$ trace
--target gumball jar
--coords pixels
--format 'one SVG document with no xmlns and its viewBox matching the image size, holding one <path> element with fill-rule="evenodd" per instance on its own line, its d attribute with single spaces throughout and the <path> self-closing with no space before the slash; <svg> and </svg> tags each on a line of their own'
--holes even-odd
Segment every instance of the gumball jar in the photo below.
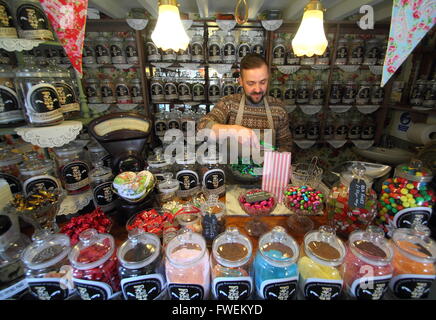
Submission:
<svg viewBox="0 0 436 320">
<path fill-rule="evenodd" d="M 325 197 L 323 193 L 308 185 L 306 186 L 299 186 L 289 185 L 284 191 L 284 203 L 287 208 L 292 212 L 301 215 L 322 215 L 325 201 Z"/>
<path fill-rule="evenodd" d="M 351 233 L 347 245 L 347 251 L 344 262 L 339 269 L 344 282 L 344 290 L 349 298 L 353 300 L 378 300 L 382 299 L 386 292 L 393 273 L 392 259 L 393 257 L 393 249 L 391 243 L 385 238 L 383 230 L 375 226 L 371 225 L 365 231 L 357 230 Z"/>
<path fill-rule="evenodd" d="M 346 171 L 341 173 L 339 181 L 332 187 L 327 200 L 327 210 L 330 224 L 336 229 L 337 235 L 346 239 L 350 233 L 356 230 L 364 230 L 374 219 L 377 213 L 377 197 L 376 193 L 372 188 L 373 179 L 365 174 L 366 170 L 362 165 L 357 164 L 352 167 L 350 171 Z"/>
<path fill-rule="evenodd" d="M 74 246 L 69 255 L 69 259 L 73 269 L 73 282 L 82 300 L 107 300 L 120 290 L 120 280 L 118 270 L 118 261 L 116 253 L 114 238 L 109 234 L 99 234 L 96 230 L 91 228 L 84 231 L 79 235 L 79 242 Z"/>
<path fill-rule="evenodd" d="M 409 228 L 415 223 L 428 224 L 436 198 L 435 194 L 429 185 L 433 178 L 431 171 L 423 166 L 421 161 L 417 160 L 413 160 L 408 164 L 403 164 L 398 166 L 395 170 L 394 177 L 383 182 L 382 189 L 379 197 L 378 206 L 379 213 L 375 221 L 377 225 L 382 226 L 387 236 L 391 237 L 395 228 Z"/>
</svg>

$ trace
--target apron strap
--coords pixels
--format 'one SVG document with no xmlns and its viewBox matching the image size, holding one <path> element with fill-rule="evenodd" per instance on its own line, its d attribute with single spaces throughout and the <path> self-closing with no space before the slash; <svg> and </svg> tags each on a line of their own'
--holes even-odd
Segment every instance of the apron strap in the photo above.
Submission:
<svg viewBox="0 0 436 320">
<path fill-rule="evenodd" d="M 242 121 L 244 112 L 245 104 L 245 96 L 243 93 L 242 95 L 239 106 L 236 118 L 235 120 L 235 124 L 238 125 L 242 125 Z"/>
</svg>

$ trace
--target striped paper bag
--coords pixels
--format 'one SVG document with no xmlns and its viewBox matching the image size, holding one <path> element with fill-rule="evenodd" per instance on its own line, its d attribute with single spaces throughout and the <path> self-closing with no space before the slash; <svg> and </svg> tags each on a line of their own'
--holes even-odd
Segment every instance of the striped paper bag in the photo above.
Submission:
<svg viewBox="0 0 436 320">
<path fill-rule="evenodd" d="M 289 183 L 290 178 L 291 158 L 291 152 L 272 152 L 266 151 L 264 155 L 263 173 L 262 182 L 262 189 L 269 192 L 273 193 L 277 197 L 277 201 L 281 204 L 283 197 L 283 192 Z"/>
</svg>

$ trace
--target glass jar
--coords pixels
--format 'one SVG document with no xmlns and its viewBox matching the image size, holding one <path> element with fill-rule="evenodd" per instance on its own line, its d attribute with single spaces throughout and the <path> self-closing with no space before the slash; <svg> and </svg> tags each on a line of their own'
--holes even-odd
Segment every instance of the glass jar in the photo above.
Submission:
<svg viewBox="0 0 436 320">
<path fill-rule="evenodd" d="M 260 32 L 256 32 L 256 34 L 253 39 L 252 51 L 250 52 L 255 53 L 263 56 L 265 55 L 264 42 L 265 41 L 264 38 L 263 33 L 261 30 Z"/>
<path fill-rule="evenodd" d="M 156 73 L 152 78 L 150 88 L 151 98 L 153 102 L 161 102 L 165 100 L 164 92 L 164 84 L 160 75 L 160 73 L 156 72 Z"/>
<path fill-rule="evenodd" d="M 177 215 L 175 215 L 174 224 L 177 227 L 181 230 L 188 230 L 191 232 L 202 234 L 203 230 L 202 225 L 202 218 L 201 214 L 197 208 L 190 204 L 184 204 Z"/>
<path fill-rule="evenodd" d="M 377 214 L 377 194 L 372 188 L 373 181 L 371 177 L 365 174 L 366 170 L 364 166 L 360 164 L 356 164 L 349 170 L 342 172 L 340 176 L 340 180 L 333 186 L 328 197 L 327 204 L 327 211 L 329 215 L 329 220 L 331 224 L 336 230 L 337 234 L 346 238 L 352 231 L 366 229 L 369 224 L 373 221 Z"/>
<path fill-rule="evenodd" d="M 346 257 L 344 262 L 340 268 L 340 272 L 344 282 L 344 289 L 350 299 L 365 300 L 381 300 L 386 292 L 393 273 L 392 261 L 393 255 L 393 249 L 391 243 L 386 240 L 382 230 L 374 226 L 370 226 L 364 231 L 359 230 L 351 233 L 348 241 Z"/>
<path fill-rule="evenodd" d="M 161 204 L 161 205 L 167 202 L 172 201 L 176 198 L 177 194 L 177 192 L 179 189 L 179 181 L 175 179 L 172 179 L 173 175 L 171 172 L 166 172 L 162 174 L 163 178 L 163 181 L 159 182 L 157 186 L 158 190 L 158 199 Z"/>
<path fill-rule="evenodd" d="M 111 63 L 114 64 L 124 64 L 127 62 L 126 59 L 126 54 L 124 50 L 123 49 L 123 39 L 117 36 L 115 36 L 110 39 L 110 45 L 109 50 L 110 48 Z"/>
<path fill-rule="evenodd" d="M 161 246 L 159 237 L 151 233 L 146 233 L 143 229 L 137 228 L 129 232 L 128 239 L 119 247 L 117 255 L 120 264 L 119 269 L 119 273 L 121 281 L 121 287 L 123 294 L 125 300 L 157 300 L 162 298 L 165 294 L 165 289 L 166 285 L 165 276 L 163 272 L 161 254 Z"/>
<path fill-rule="evenodd" d="M 208 42 L 208 55 L 209 63 L 220 63 L 222 62 L 221 53 L 221 49 L 220 45 L 221 43 L 221 39 L 219 35 L 214 32 L 213 32 Z"/>
<path fill-rule="evenodd" d="M 75 142 L 72 142 L 62 147 L 53 148 L 56 155 L 56 163 L 58 171 L 63 187 L 67 192 L 69 194 L 77 194 L 85 192 L 90 189 L 89 172 L 89 166 L 83 159 L 85 160 L 83 147 Z"/>
<path fill-rule="evenodd" d="M 365 52 L 364 56 L 363 65 L 375 65 L 377 64 L 377 60 L 380 54 L 380 44 L 378 39 L 376 38 L 372 38 L 366 42 Z"/>
<path fill-rule="evenodd" d="M 113 294 L 120 290 L 120 280 L 118 270 L 118 262 L 114 238 L 109 234 L 99 234 L 96 230 L 91 228 L 84 231 L 79 235 L 79 241 L 72 249 L 68 257 L 73 268 L 73 282 L 82 300 L 107 300 L 111 298 Z"/>
<path fill-rule="evenodd" d="M 188 200 L 200 190 L 200 182 L 198 172 L 197 174 L 198 168 L 196 162 L 195 155 L 186 155 L 183 157 L 176 158 L 176 178 L 179 182 L 179 186 L 178 197 L 184 200 Z"/>
<path fill-rule="evenodd" d="M 253 281 L 251 269 L 252 267 L 252 243 L 248 237 L 240 233 L 236 227 L 228 227 L 225 231 L 214 240 L 212 245 L 211 266 L 211 275 L 212 283 L 211 288 L 214 298 L 220 300 L 245 300 L 249 299 L 253 291 Z"/>
<path fill-rule="evenodd" d="M 177 52 L 177 56 L 176 61 L 181 62 L 191 62 L 191 48 L 189 44 L 185 50 L 181 49 Z"/>
<path fill-rule="evenodd" d="M 355 104 L 356 100 L 357 88 L 356 82 L 354 80 L 350 80 L 346 82 L 343 90 L 342 103 L 345 104 L 350 105 Z"/>
<path fill-rule="evenodd" d="M 422 106 L 424 100 L 424 96 L 426 89 L 427 82 L 423 79 L 418 79 L 412 88 L 410 95 L 410 104 L 413 106 Z"/>
<path fill-rule="evenodd" d="M 61 183 L 55 176 L 54 162 L 51 160 L 42 160 L 38 159 L 38 155 L 35 151 L 27 154 L 27 161 L 24 161 L 19 167 L 20 174 L 24 192 L 26 196 L 35 192 L 35 191 L 44 189 L 50 191 L 61 188 Z"/>
<path fill-rule="evenodd" d="M 427 82 L 426 85 L 426 89 L 424 93 L 424 96 L 422 106 L 425 107 L 430 108 L 434 108 L 436 105 L 436 79 L 434 79 L 432 80 Z"/>
<path fill-rule="evenodd" d="M 114 82 L 110 79 L 103 79 L 100 83 L 101 98 L 103 103 L 107 104 L 111 104 L 116 103 L 115 91 L 115 87 Z"/>
<path fill-rule="evenodd" d="M 177 130 L 181 129 L 181 112 L 172 110 L 169 114 L 168 120 L 167 122 L 168 126 L 168 130 L 173 129 L 177 129 Z"/>
<path fill-rule="evenodd" d="M 48 62 L 52 65 L 57 66 L 60 64 L 61 64 L 61 57 L 57 48 L 53 47 L 48 47 L 50 48 L 45 49 L 44 54 L 45 52 L 45 57 L 46 57 Z"/>
<path fill-rule="evenodd" d="M 195 101 L 200 102 L 205 101 L 206 97 L 205 96 L 205 86 L 204 79 L 201 78 L 199 73 L 197 73 L 197 75 L 194 79 L 195 82 L 194 83 L 192 86 L 192 97 L 193 101 Z"/>
<path fill-rule="evenodd" d="M 89 158 L 91 162 L 91 166 L 95 168 L 95 164 L 102 160 L 103 164 L 103 165 L 110 168 L 111 166 L 111 157 L 109 154 L 99 143 L 95 142 L 91 142 L 91 143 L 87 145 L 87 147 L 89 154 Z"/>
<path fill-rule="evenodd" d="M 18 38 L 16 26 L 16 24 L 13 18 L 12 14 L 11 5 L 8 3 L 3 1 L 1 2 L 0 3 L 0 11 L 2 14 L 2 18 L 0 21 L 0 37 L 3 38 Z"/>
<path fill-rule="evenodd" d="M 30 66 L 21 68 L 16 74 L 16 84 L 21 101 L 24 101 L 24 113 L 26 121 L 29 125 L 37 127 L 56 125 L 62 123 L 64 119 L 58 94 L 56 88 L 52 84 L 51 73 L 46 70 Z"/>
<path fill-rule="evenodd" d="M 376 124 L 374 120 L 371 116 L 366 116 L 362 122 L 362 128 L 361 139 L 364 140 L 373 140 L 375 136 L 376 128 Z"/>
<path fill-rule="evenodd" d="M 272 64 L 275 65 L 284 65 L 285 63 L 286 52 L 285 41 L 279 34 L 278 36 L 275 40 L 273 46 L 273 51 Z"/>
<path fill-rule="evenodd" d="M 175 51 L 171 49 L 167 49 L 169 50 L 162 50 L 162 61 L 165 62 L 175 62 L 177 58 L 177 55 Z"/>
<path fill-rule="evenodd" d="M 0 120 L 0 126 L 5 125 L 12 124 L 16 124 L 24 122 L 24 116 L 22 108 L 21 102 L 18 98 L 15 88 L 13 79 L 15 76 L 15 74 L 9 66 L 1 66 L 0 69 Z"/>
<path fill-rule="evenodd" d="M 15 21 L 17 22 L 18 30 L 19 37 L 22 38 L 32 40 L 54 40 L 54 36 L 50 27 L 50 23 L 41 6 L 39 0 L 18 0 L 14 1 L 15 15 Z"/>
<path fill-rule="evenodd" d="M 96 54 L 95 49 L 93 45 L 93 42 L 96 40 L 89 38 L 85 38 L 83 47 L 82 56 L 82 60 L 83 64 L 87 65 L 90 64 L 96 64 Z"/>
<path fill-rule="evenodd" d="M 299 281 L 299 288 L 301 296 L 308 300 L 338 300 L 341 296 L 343 284 L 343 280 L 339 272 L 339 268 L 343 262 L 346 253 L 346 249 L 343 243 L 335 234 L 334 229 L 328 226 L 322 226 L 317 230 L 311 231 L 306 234 L 300 250 L 301 253 L 298 261 Z"/>
<path fill-rule="evenodd" d="M 258 250 L 253 263 L 257 296 L 265 300 L 292 300 L 296 298 L 298 275 L 297 260 L 299 256 L 299 248 L 297 243 L 291 236 L 287 234 L 284 228 L 280 226 L 276 226 L 269 232 L 263 235 L 259 240 Z"/>
<path fill-rule="evenodd" d="M 345 38 L 340 38 L 338 41 L 337 53 L 336 56 L 335 65 L 345 65 L 347 64 L 348 54 L 348 40 Z"/>
<path fill-rule="evenodd" d="M 155 44 L 149 39 L 146 44 L 146 50 L 147 60 L 150 62 L 158 62 L 162 60 L 162 58 L 159 50 Z"/>
<path fill-rule="evenodd" d="M 191 52 L 192 56 L 191 58 L 192 62 L 195 62 L 200 63 L 204 62 L 204 49 L 203 45 L 204 41 L 203 36 L 197 31 L 193 37 L 192 36 L 191 47 Z"/>
<path fill-rule="evenodd" d="M 384 40 L 381 46 L 381 48 L 379 56 L 377 60 L 377 65 L 384 65 L 385 56 L 387 51 L 388 42 L 387 38 L 386 40 Z"/>
<path fill-rule="evenodd" d="M 434 280 L 436 276 L 435 264 L 436 250 L 435 242 L 430 237 L 430 228 L 417 223 L 412 229 L 406 228 L 400 228 L 394 231 L 392 240 L 394 251 L 393 263 L 394 273 L 389 285 L 391 290 L 397 298 L 404 299 L 424 299 L 428 297 Z"/>
<path fill-rule="evenodd" d="M 115 92 L 117 103 L 122 104 L 128 104 L 132 103 L 132 99 L 131 94 L 129 87 L 129 85 L 126 79 L 122 77 L 120 77 L 116 80 L 115 85 Z"/>
<path fill-rule="evenodd" d="M 324 140 L 330 140 L 334 139 L 335 131 L 335 126 L 334 119 L 330 116 L 332 115 L 328 114 L 324 125 L 324 130 L 323 134 Z"/>
<path fill-rule="evenodd" d="M 210 78 L 209 90 L 208 88 L 209 100 L 211 102 L 216 102 L 220 99 L 221 95 L 221 92 L 219 80 L 217 73 L 213 73 L 215 74 Z"/>
<path fill-rule="evenodd" d="M 25 273 L 27 282 L 31 293 L 40 300 L 65 300 L 68 296 L 72 294 L 72 288 L 66 285 L 65 277 L 70 270 L 68 255 L 71 249 L 70 244 L 70 240 L 68 236 L 63 234 L 51 234 L 46 230 L 38 230 L 32 237 L 33 243 L 26 247 L 22 254 L 22 260 L 25 266 Z"/>
<path fill-rule="evenodd" d="M 224 231 L 225 225 L 224 216 L 226 208 L 224 203 L 220 202 L 217 195 L 212 194 L 207 197 L 206 202 L 201 205 L 201 211 L 203 215 L 202 222 L 203 236 L 207 242 L 208 246 L 212 244 L 216 237 Z"/>
<path fill-rule="evenodd" d="M 297 140 L 304 140 L 306 137 L 307 130 L 306 123 L 306 118 L 303 116 L 299 116 L 298 118 L 297 116 L 295 123 L 293 127 L 293 131 L 292 136 Z"/>
<path fill-rule="evenodd" d="M 90 179 L 91 187 L 93 191 L 93 199 L 95 207 L 99 207 L 105 212 L 109 212 L 115 209 L 117 202 L 118 196 L 113 192 L 112 187 L 112 183 L 114 179 L 114 176 L 111 169 L 108 167 L 103 166 L 103 161 L 99 161 L 95 163 L 95 167 L 90 171 L 89 175 Z"/>
<path fill-rule="evenodd" d="M 231 74 L 225 74 L 224 77 L 222 88 L 222 96 L 226 96 L 235 94 L 235 89 L 233 81 L 233 79 L 231 76 Z"/>
<path fill-rule="evenodd" d="M 178 100 L 178 91 L 177 84 L 175 80 L 175 78 L 168 78 L 164 86 L 165 97 L 165 101 L 169 101 Z"/>
<path fill-rule="evenodd" d="M 20 179 L 19 164 L 23 162 L 23 158 L 20 154 L 12 152 L 9 148 L 0 148 L 0 178 L 5 179 L 9 185 L 10 189 L 13 194 L 22 192 L 22 185 Z"/>
<path fill-rule="evenodd" d="M 346 140 L 348 137 L 349 127 L 347 121 L 344 116 L 341 115 L 337 117 L 334 123 L 335 124 L 334 135 L 334 139 L 337 140 Z"/>
<path fill-rule="evenodd" d="M 326 49 L 322 55 L 318 56 L 316 56 L 315 64 L 318 65 L 329 65 L 330 57 L 330 51 L 329 47 L 326 47 Z"/>
<path fill-rule="evenodd" d="M 142 104 L 144 101 L 143 95 L 142 93 L 141 82 L 139 78 L 135 78 L 131 80 L 130 85 L 130 90 L 132 98 L 132 102 L 135 103 Z"/>
<path fill-rule="evenodd" d="M 231 32 L 228 32 L 226 36 L 224 38 L 224 44 L 222 48 L 222 54 L 223 62 L 226 63 L 232 63 L 236 62 L 236 51 L 235 38 L 232 34 Z"/>
<path fill-rule="evenodd" d="M 185 73 L 184 77 L 181 78 L 178 84 L 177 90 L 179 99 L 181 101 L 187 102 L 192 101 L 191 87 L 187 80 L 187 76 Z"/>
<path fill-rule="evenodd" d="M 110 64 L 111 62 L 111 57 L 109 44 L 109 40 L 103 36 L 98 36 L 95 41 L 96 45 L 95 48 L 96 60 L 97 64 Z"/>
<path fill-rule="evenodd" d="M 251 53 L 250 39 L 246 31 L 241 31 L 241 33 L 239 39 L 239 44 L 237 50 L 237 61 L 240 63 L 243 58 L 248 54 Z"/>
<path fill-rule="evenodd" d="M 303 80 L 298 82 L 297 92 L 297 96 L 296 100 L 297 104 L 307 104 L 309 101 L 310 94 L 309 89 L 309 84 L 307 81 Z"/>
<path fill-rule="evenodd" d="M 393 177 L 383 182 L 378 204 L 378 209 L 379 215 L 376 220 L 377 224 L 383 227 L 388 236 L 392 236 L 392 233 L 395 228 L 409 228 L 415 223 L 421 223 L 427 225 L 432 213 L 432 209 L 436 199 L 434 191 L 429 185 L 433 178 L 433 175 L 430 169 L 424 167 L 421 161 L 417 160 L 413 160 L 408 164 L 402 164 L 397 166 Z"/>
<path fill-rule="evenodd" d="M 269 96 L 279 99 L 283 98 L 282 97 L 282 93 L 281 84 L 276 78 L 275 80 L 273 80 L 271 84 L 271 88 L 269 90 Z"/>
<path fill-rule="evenodd" d="M 365 50 L 364 45 L 364 40 L 362 39 L 357 39 L 357 38 L 352 40 L 350 47 L 350 55 L 348 63 L 351 65 L 358 65 L 362 64 Z"/>
<path fill-rule="evenodd" d="M 303 65 L 314 65 L 315 63 L 315 56 L 309 57 L 305 55 L 303 55 L 300 60 L 300 64 Z"/>
<path fill-rule="evenodd" d="M 370 101 L 371 104 L 375 105 L 379 105 L 383 103 L 384 95 L 384 88 L 380 87 L 381 86 L 377 84 L 373 84 L 371 92 Z"/>
<path fill-rule="evenodd" d="M 309 140 L 318 140 L 320 136 L 321 126 L 320 119 L 319 121 L 318 117 L 314 116 L 315 117 L 311 117 L 307 123 L 307 133 L 306 138 Z"/>
<path fill-rule="evenodd" d="M 74 84 L 68 71 L 56 68 L 54 68 L 53 71 L 52 76 L 55 80 L 51 83 L 56 89 L 61 107 L 62 112 L 65 119 L 70 119 L 80 117 L 81 113 L 80 103 L 76 87 Z"/>
<path fill-rule="evenodd" d="M 336 105 L 341 103 L 342 99 L 342 82 L 338 80 L 335 80 L 332 82 L 330 95 L 329 102 L 332 105 Z"/>
<path fill-rule="evenodd" d="M 207 299 L 209 295 L 210 279 L 210 268 L 209 255 L 204 238 L 200 234 L 187 231 L 179 234 L 170 241 L 167 246 L 165 252 L 166 257 L 165 268 L 166 277 L 168 285 L 168 291 L 171 300 L 200 300 Z"/>
<path fill-rule="evenodd" d="M 123 50 L 126 56 L 126 63 L 135 65 L 140 63 L 139 62 L 139 57 L 137 49 L 136 42 L 135 38 L 132 36 L 128 36 L 125 40 Z"/>
<path fill-rule="evenodd" d="M 291 106 L 296 104 L 296 82 L 292 80 L 288 80 L 286 86 L 286 88 L 284 92 L 284 101 L 285 105 Z"/>
<path fill-rule="evenodd" d="M 299 65 L 300 63 L 300 57 L 296 56 L 294 52 L 292 47 L 291 46 L 287 52 L 286 59 L 286 64 L 289 65 Z"/>
<path fill-rule="evenodd" d="M 226 177 L 223 166 L 219 163 L 220 160 L 218 154 L 214 155 L 211 154 L 206 156 L 203 160 L 203 164 L 200 168 L 200 178 L 202 182 L 203 189 L 203 193 L 207 196 L 211 194 L 219 195 L 217 197 L 223 197 L 226 193 Z"/>
<path fill-rule="evenodd" d="M 163 138 L 165 134 L 165 133 L 168 129 L 166 113 L 157 113 L 155 117 L 154 125 L 156 137 L 157 135 L 159 138 Z"/>
<path fill-rule="evenodd" d="M 324 82 L 320 80 L 318 80 L 314 82 L 312 90 L 310 97 L 309 103 L 312 105 L 322 105 L 324 101 L 325 93 Z"/>
<path fill-rule="evenodd" d="M 356 113 L 351 118 L 349 129 L 348 138 L 352 140 L 358 140 L 361 138 L 362 130 L 362 120 L 360 116 Z"/>
<path fill-rule="evenodd" d="M 370 83 L 366 81 L 362 81 L 359 85 L 356 96 L 356 105 L 367 105 L 369 102 L 371 88 Z"/>
<path fill-rule="evenodd" d="M 93 104 L 97 104 L 102 103 L 102 93 L 100 88 L 99 81 L 95 78 L 90 78 L 85 80 L 85 86 L 84 90 L 88 100 L 88 103 Z"/>
<path fill-rule="evenodd" d="M 155 148 L 154 151 L 154 155 L 148 158 L 147 160 L 148 166 L 147 170 L 151 172 L 159 182 L 164 180 L 164 173 L 171 172 L 172 172 L 172 165 L 170 162 L 166 162 L 165 158 L 164 157 L 162 148 Z M 161 120 L 157 120 L 155 121 L 159 121 Z"/>
</svg>

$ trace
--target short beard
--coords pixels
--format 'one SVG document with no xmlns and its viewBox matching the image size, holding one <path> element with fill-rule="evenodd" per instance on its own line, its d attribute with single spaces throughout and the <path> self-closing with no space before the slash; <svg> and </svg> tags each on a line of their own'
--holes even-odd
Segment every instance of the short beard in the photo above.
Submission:
<svg viewBox="0 0 436 320">
<path fill-rule="evenodd" d="M 258 102 L 253 101 L 251 97 L 252 96 L 246 95 L 246 99 L 250 101 L 251 103 L 256 105 L 261 103 L 265 96 L 265 94 L 263 94 L 261 98 Z"/>
</svg>

